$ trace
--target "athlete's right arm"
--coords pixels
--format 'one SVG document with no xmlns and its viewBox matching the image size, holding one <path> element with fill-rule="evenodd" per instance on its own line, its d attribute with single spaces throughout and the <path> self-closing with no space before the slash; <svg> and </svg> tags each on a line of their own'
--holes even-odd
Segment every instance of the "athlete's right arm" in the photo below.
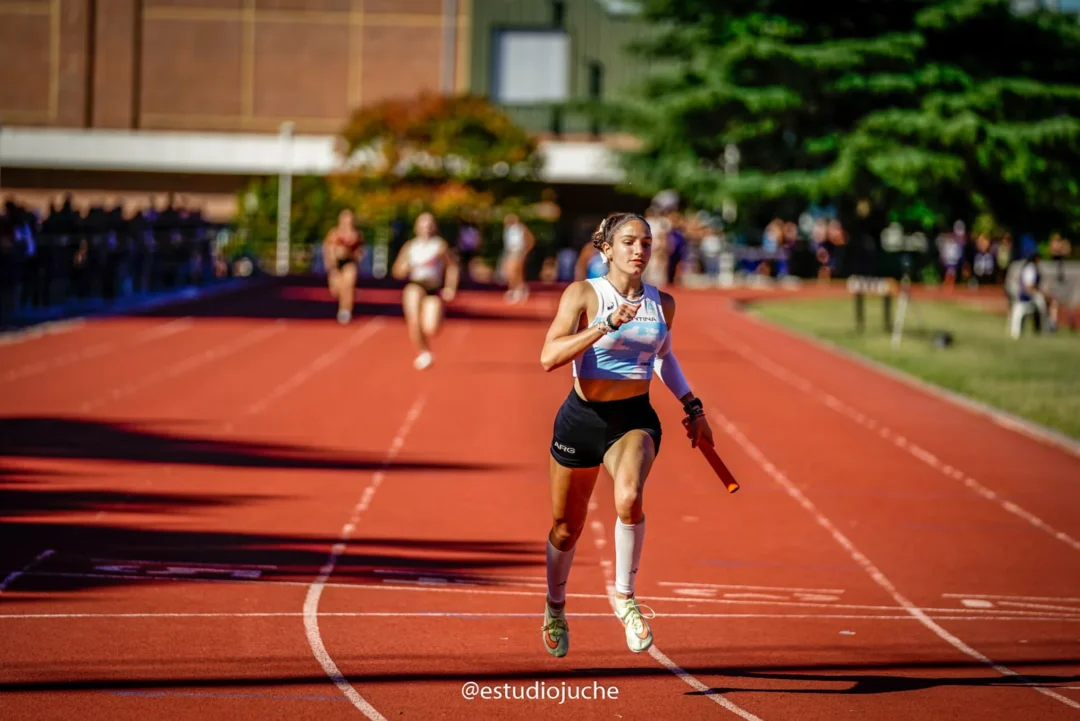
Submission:
<svg viewBox="0 0 1080 721">
<path fill-rule="evenodd" d="M 541 364 L 545 371 L 550 372 L 566 364 L 605 335 L 595 324 L 581 331 L 577 330 L 581 313 L 587 313 L 587 299 L 592 290 L 588 283 L 579 281 L 569 285 L 562 295 L 557 313 L 547 333 L 541 355 Z"/>
<path fill-rule="evenodd" d="M 398 280 L 402 280 L 406 278 L 409 270 L 408 257 L 408 250 L 412 241 L 410 240 L 405 243 L 400 250 L 391 269 L 391 273 L 392 277 Z"/>
</svg>

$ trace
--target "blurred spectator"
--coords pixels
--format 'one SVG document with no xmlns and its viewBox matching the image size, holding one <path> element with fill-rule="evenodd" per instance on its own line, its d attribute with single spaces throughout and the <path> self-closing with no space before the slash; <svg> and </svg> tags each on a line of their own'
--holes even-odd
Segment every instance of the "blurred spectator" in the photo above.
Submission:
<svg viewBox="0 0 1080 721">
<path fill-rule="evenodd" d="M 962 275 L 965 251 L 965 224 L 959 220 L 954 223 L 952 232 L 940 235 L 937 242 L 941 264 L 944 270 L 944 287 L 948 290 L 952 290 L 955 284 L 958 275 Z"/>
<path fill-rule="evenodd" d="M 75 303 L 106 304 L 123 298 L 209 282 L 221 275 L 214 257 L 218 247 L 214 240 L 216 230 L 206 223 L 199 208 L 179 205 L 170 197 L 164 210 L 159 213 L 152 207 L 136 210 L 128 218 L 119 204 L 106 205 L 104 199 L 93 199 L 84 216 L 75 208 L 69 193 L 59 205 L 51 203 L 43 220 L 13 199 L 6 200 L 0 219 L 0 323 L 6 326 L 21 317 L 27 320 L 61 314 Z"/>
<path fill-rule="evenodd" d="M 715 223 L 708 223 L 705 227 L 703 236 L 700 243 L 700 255 L 703 272 L 710 277 L 718 275 L 720 266 L 720 256 L 724 248 L 724 239 L 722 233 L 717 227 Z"/>
<path fill-rule="evenodd" d="M 1065 269 L 1064 262 L 1071 254 L 1071 243 L 1058 233 L 1054 233 L 1050 239 L 1048 248 L 1050 256 L 1053 261 L 1056 268 L 1058 282 L 1064 284 L 1065 282 Z"/>
<path fill-rule="evenodd" d="M 1038 254 L 1033 252 L 1024 262 L 1020 270 L 1018 298 L 1022 302 L 1029 302 L 1034 304 L 1037 310 L 1035 324 L 1036 330 L 1041 329 L 1042 325 L 1048 318 L 1048 309 L 1047 299 L 1042 286 L 1042 276 Z"/>
<path fill-rule="evenodd" d="M 1005 232 L 998 244 L 996 256 L 998 275 L 1001 282 L 1004 283 L 1008 268 L 1014 258 L 1014 246 L 1011 234 Z"/>
<path fill-rule="evenodd" d="M 990 237 L 985 233 L 981 233 L 976 239 L 972 262 L 973 278 L 977 285 L 990 285 L 995 282 L 996 272 L 996 261 L 992 251 Z"/>
<path fill-rule="evenodd" d="M 464 277 L 462 280 L 472 280 L 471 272 L 472 260 L 480 251 L 482 238 L 478 225 L 471 216 L 466 215 L 459 219 L 459 230 L 457 240 L 457 253 Z"/>
</svg>

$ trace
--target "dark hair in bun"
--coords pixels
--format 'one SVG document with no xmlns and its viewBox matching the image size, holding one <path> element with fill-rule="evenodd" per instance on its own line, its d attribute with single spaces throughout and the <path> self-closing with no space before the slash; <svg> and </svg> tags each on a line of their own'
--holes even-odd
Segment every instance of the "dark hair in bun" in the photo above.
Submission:
<svg viewBox="0 0 1080 721">
<path fill-rule="evenodd" d="M 632 220 L 640 220 L 645 226 L 651 238 L 651 228 L 646 219 L 639 214 L 627 212 L 609 214 L 600 224 L 592 236 L 592 243 L 596 249 L 600 249 L 605 242 L 610 242 L 611 236 L 617 228 Z"/>
</svg>

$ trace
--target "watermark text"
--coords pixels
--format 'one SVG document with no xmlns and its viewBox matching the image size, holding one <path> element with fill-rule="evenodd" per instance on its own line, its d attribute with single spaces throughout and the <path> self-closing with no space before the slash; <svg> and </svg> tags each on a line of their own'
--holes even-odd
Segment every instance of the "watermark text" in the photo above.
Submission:
<svg viewBox="0 0 1080 721">
<path fill-rule="evenodd" d="M 463 684 L 461 691 L 463 698 L 470 701 L 478 699 L 485 700 L 521 700 L 552 701 L 561 704 L 572 701 L 618 700 L 619 691 L 617 686 L 605 685 L 595 681 L 590 684 L 536 681 L 531 683 L 521 684 L 502 683 L 482 684 L 471 681 Z"/>
</svg>

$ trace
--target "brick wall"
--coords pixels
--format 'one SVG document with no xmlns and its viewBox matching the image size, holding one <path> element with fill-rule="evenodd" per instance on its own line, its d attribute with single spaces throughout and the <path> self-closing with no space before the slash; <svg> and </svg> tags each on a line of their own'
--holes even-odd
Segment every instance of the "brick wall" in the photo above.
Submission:
<svg viewBox="0 0 1080 721">
<path fill-rule="evenodd" d="M 446 19 L 446 0 L 0 0 L 0 122 L 11 125 L 154 129 L 274 131 L 284 120 L 294 120 L 297 132 L 333 132 L 340 128 L 352 108 L 381 99 L 440 89 L 445 75 L 459 92 L 468 86 L 469 1 L 457 0 L 454 20 Z M 446 42 L 453 42 L 452 54 L 445 54 Z M 456 29 L 456 40 L 446 31 Z"/>
</svg>

